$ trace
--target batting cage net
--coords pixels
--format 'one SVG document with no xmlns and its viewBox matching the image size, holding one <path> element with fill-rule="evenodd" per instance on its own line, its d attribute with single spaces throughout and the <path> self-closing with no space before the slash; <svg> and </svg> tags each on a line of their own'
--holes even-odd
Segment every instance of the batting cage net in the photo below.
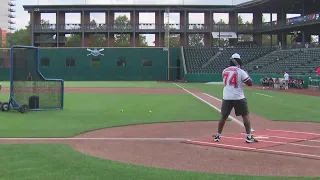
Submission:
<svg viewBox="0 0 320 180">
<path fill-rule="evenodd" d="M 64 100 L 64 81 L 61 79 L 48 79 L 43 76 L 40 70 L 39 48 L 35 47 L 21 46 L 12 46 L 10 54 L 11 58 L 10 85 L 10 103 L 14 108 L 18 108 L 24 105 L 29 105 L 31 97 L 36 97 L 38 100 L 38 104 L 36 108 L 30 110 L 40 110 L 59 109 L 63 109 Z"/>
</svg>

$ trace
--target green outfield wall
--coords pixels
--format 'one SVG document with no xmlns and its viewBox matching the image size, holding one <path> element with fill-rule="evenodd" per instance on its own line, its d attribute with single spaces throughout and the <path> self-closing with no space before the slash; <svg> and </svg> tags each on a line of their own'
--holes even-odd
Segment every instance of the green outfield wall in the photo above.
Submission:
<svg viewBox="0 0 320 180">
<path fill-rule="evenodd" d="M 40 48 L 40 70 L 45 77 L 52 78 L 61 78 L 67 81 L 88 81 L 93 80 L 97 81 L 101 80 L 127 80 L 142 81 L 146 80 L 151 81 L 156 81 L 167 80 L 169 74 L 170 80 L 175 79 L 181 75 L 179 65 L 180 67 L 180 48 L 170 48 L 170 67 L 174 67 L 168 69 L 168 51 L 164 51 L 163 48 L 97 48 L 97 53 L 93 52 L 94 48 L 86 49 L 88 48 Z M 9 49 L 0 49 L 0 81 L 9 80 L 10 62 Z"/>
<path fill-rule="evenodd" d="M 86 49 L 88 48 L 40 48 L 40 69 L 43 75 L 48 78 L 61 78 L 67 81 L 117 81 L 121 80 L 130 81 L 163 81 L 169 79 L 170 80 L 183 79 L 189 82 L 222 82 L 221 74 L 185 74 L 183 66 L 181 48 L 171 48 L 168 55 L 168 51 L 164 51 L 163 48 L 96 48 L 97 52 L 95 54 L 94 48 Z M 10 53 L 9 49 L 0 49 L 0 81 L 5 81 L 9 80 L 10 66 Z M 260 84 L 260 79 L 266 76 L 265 74 L 250 74 L 255 84 Z M 269 77 L 280 77 L 283 75 L 268 74 Z M 303 76 L 304 81 L 308 83 L 308 76 Z M 170 69 L 168 67 L 168 57 L 169 58 Z M 298 76 L 292 76 L 295 78 Z"/>
</svg>

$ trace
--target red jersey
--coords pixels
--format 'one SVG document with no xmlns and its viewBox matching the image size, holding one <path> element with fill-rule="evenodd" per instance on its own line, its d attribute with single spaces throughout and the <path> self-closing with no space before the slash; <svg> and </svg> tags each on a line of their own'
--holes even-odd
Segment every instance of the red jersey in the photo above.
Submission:
<svg viewBox="0 0 320 180">
<path fill-rule="evenodd" d="M 293 77 L 292 79 L 291 77 L 289 80 L 289 83 L 293 83 L 294 81 Z"/>
<path fill-rule="evenodd" d="M 320 68 L 319 66 L 316 70 L 318 76 L 320 76 Z"/>
</svg>

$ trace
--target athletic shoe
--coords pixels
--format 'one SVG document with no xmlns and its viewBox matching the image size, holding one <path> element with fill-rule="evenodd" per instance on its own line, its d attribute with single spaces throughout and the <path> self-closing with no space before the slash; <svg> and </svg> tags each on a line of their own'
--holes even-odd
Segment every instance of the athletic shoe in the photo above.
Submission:
<svg viewBox="0 0 320 180">
<path fill-rule="evenodd" d="M 219 142 L 221 138 L 219 135 L 214 135 L 213 138 L 214 136 L 214 141 L 217 142 Z"/>
<path fill-rule="evenodd" d="M 251 137 L 247 136 L 246 141 L 246 143 L 255 143 L 259 141 L 252 136 Z"/>
</svg>

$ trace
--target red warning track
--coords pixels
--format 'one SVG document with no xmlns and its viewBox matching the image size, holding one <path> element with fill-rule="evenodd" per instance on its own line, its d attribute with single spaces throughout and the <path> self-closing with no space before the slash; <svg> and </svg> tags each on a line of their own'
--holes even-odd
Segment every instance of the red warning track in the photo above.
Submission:
<svg viewBox="0 0 320 180">
<path fill-rule="evenodd" d="M 278 154 L 283 155 L 314 159 L 320 160 L 320 134 L 294 131 L 276 130 L 267 129 L 255 132 L 254 135 L 259 139 L 259 143 L 251 143 L 249 144 L 244 141 L 245 137 L 245 134 L 236 134 L 228 136 L 223 136 L 220 142 L 215 142 L 210 138 L 206 138 L 195 140 L 190 140 L 182 141 L 182 143 L 194 144 L 196 145 L 209 146 L 228 149 L 235 150 L 248 151 L 252 151 L 264 153 Z"/>
</svg>

